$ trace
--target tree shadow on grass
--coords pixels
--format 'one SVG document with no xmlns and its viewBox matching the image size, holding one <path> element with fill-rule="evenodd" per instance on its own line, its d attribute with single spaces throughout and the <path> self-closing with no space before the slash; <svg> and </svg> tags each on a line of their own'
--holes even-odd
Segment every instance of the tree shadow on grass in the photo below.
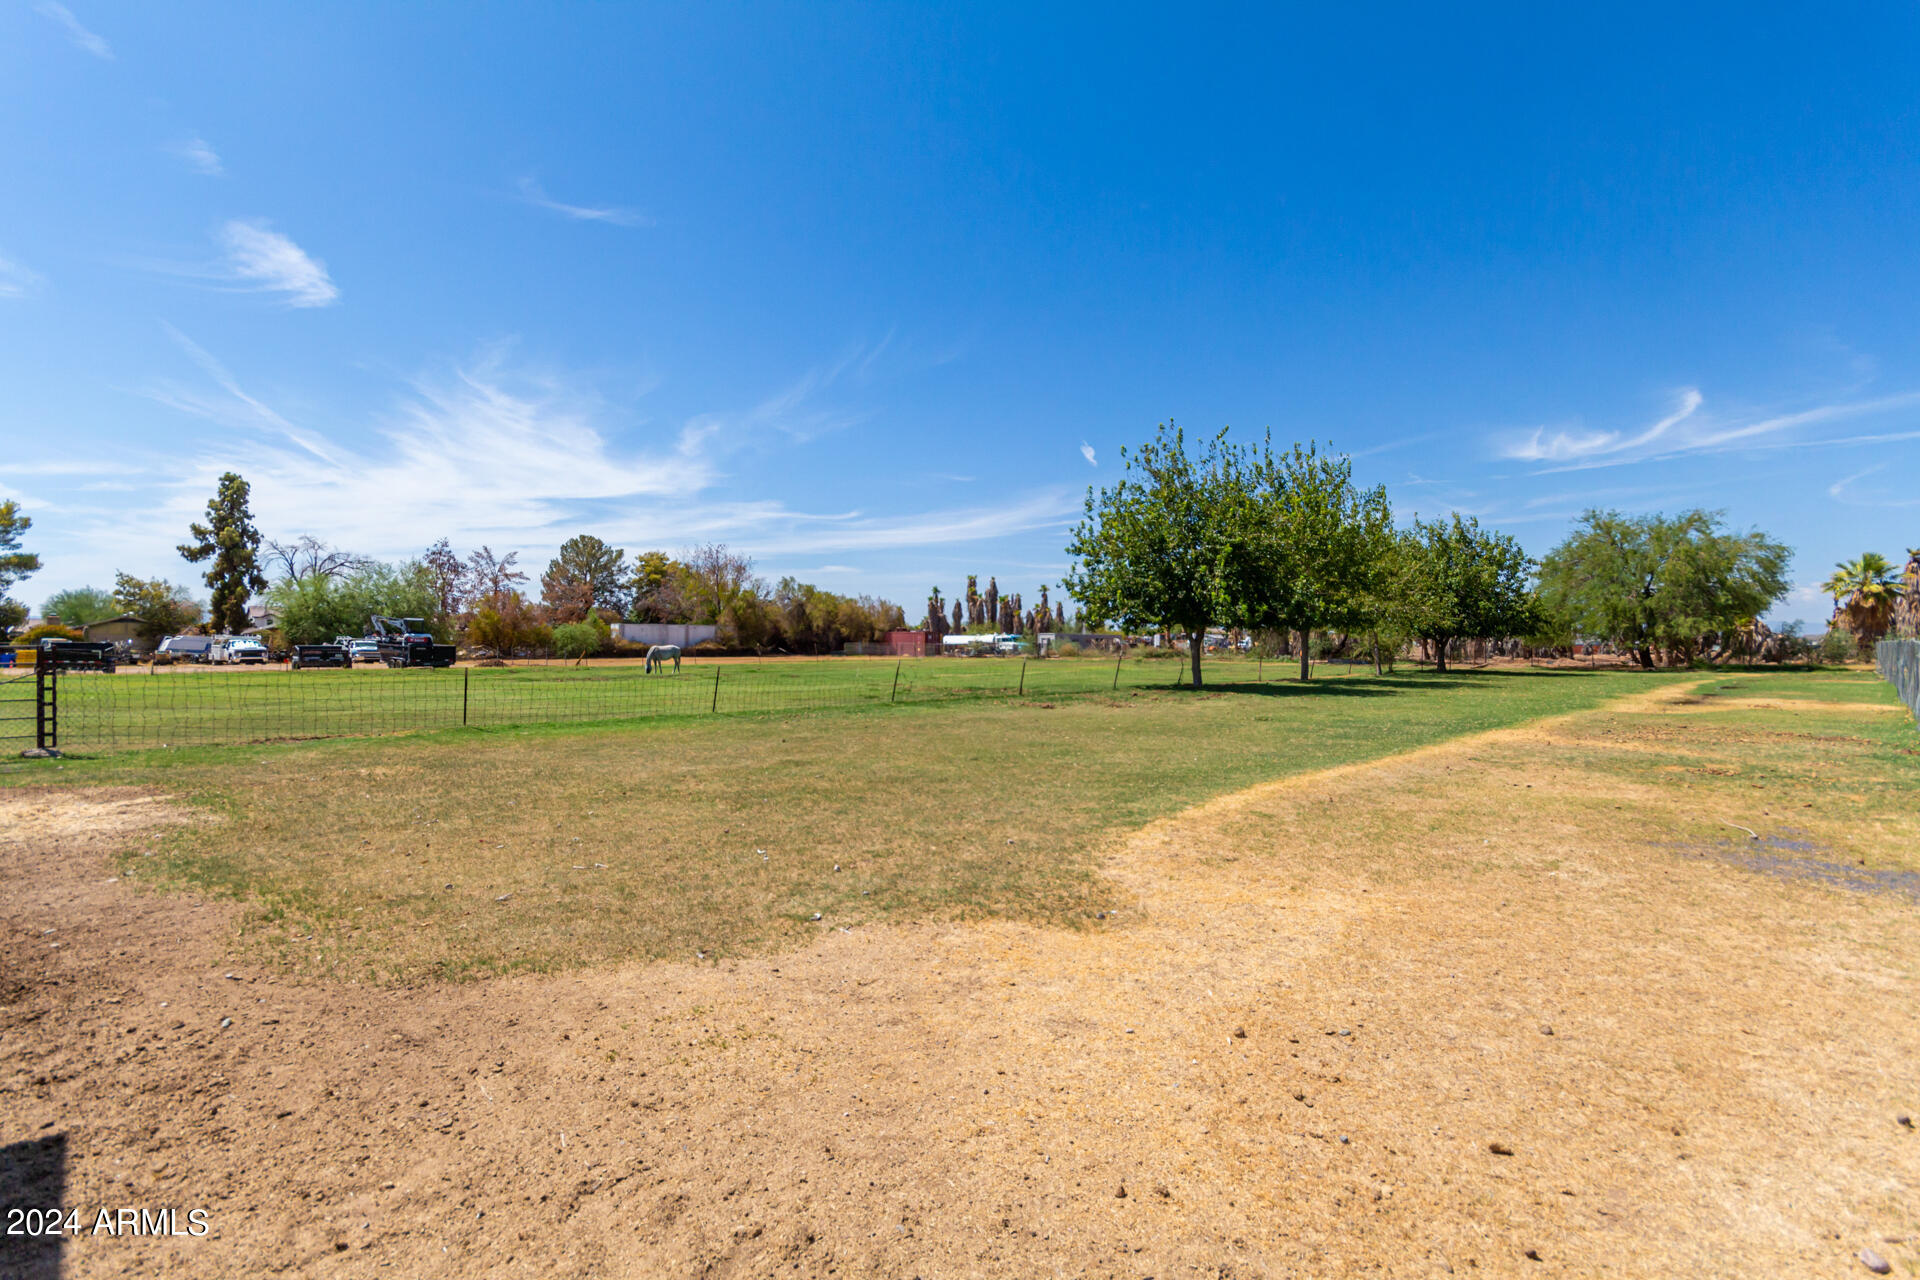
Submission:
<svg viewBox="0 0 1920 1280">
<path fill-rule="evenodd" d="M 1271 697 L 1387 697 L 1437 689 L 1482 690 L 1497 682 L 1519 679 L 1595 678 L 1598 673 L 1573 670 L 1480 671 L 1465 670 L 1444 672 L 1403 672 L 1392 675 L 1319 675 L 1306 683 L 1291 677 L 1259 681 L 1224 680 L 1204 682 L 1200 693 L 1216 692 Z M 1183 683 L 1168 687 L 1188 691 L 1192 686 Z"/>
</svg>

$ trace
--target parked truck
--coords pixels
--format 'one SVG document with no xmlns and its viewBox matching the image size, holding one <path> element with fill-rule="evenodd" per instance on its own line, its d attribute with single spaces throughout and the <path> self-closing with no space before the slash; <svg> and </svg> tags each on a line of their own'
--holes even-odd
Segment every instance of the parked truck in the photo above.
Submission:
<svg viewBox="0 0 1920 1280">
<path fill-rule="evenodd" d="M 391 668 L 418 667 L 452 667 L 457 658 L 454 645 L 436 643 L 427 629 L 425 620 L 420 618 L 392 618 L 375 615 L 370 620 L 369 638 L 376 643 L 379 659 Z"/>
<path fill-rule="evenodd" d="M 266 644 L 257 636 L 215 636 L 208 660 L 216 664 L 266 664 L 269 655 Z"/>
</svg>

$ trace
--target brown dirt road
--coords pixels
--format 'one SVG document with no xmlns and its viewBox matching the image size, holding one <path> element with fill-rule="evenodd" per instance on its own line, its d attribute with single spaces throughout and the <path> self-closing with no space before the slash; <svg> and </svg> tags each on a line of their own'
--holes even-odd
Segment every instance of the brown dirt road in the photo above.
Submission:
<svg viewBox="0 0 1920 1280">
<path fill-rule="evenodd" d="M 1864 1275 L 1855 1252 L 1874 1247 L 1903 1275 L 1920 1268 L 1920 1137 L 1894 1119 L 1920 1112 L 1919 913 L 1911 900 L 1783 881 L 1649 839 L 1686 822 L 1685 799 L 1651 786 L 1593 794 L 1578 717 L 1256 788 L 1157 824 L 1116 846 L 1108 867 L 1136 905 L 1081 934 L 1012 924 L 826 931 L 808 951 L 711 967 L 672 964 L 406 990 L 295 981 L 234 962 L 229 906 L 134 891 L 114 878 L 109 856 L 173 814 L 136 793 L 25 792 L 0 797 L 0 1145 L 0 1189 L 28 1198 L 64 1139 L 66 1206 L 207 1209 L 206 1239 L 78 1235 L 63 1242 L 66 1276 L 717 1276 Z M 7 1240 L 16 1275 L 41 1263 Z"/>
</svg>

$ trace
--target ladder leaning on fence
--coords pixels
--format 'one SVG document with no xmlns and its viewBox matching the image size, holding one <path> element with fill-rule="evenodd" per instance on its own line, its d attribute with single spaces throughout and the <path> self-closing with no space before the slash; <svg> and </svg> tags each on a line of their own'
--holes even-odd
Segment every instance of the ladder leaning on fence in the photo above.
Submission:
<svg viewBox="0 0 1920 1280">
<path fill-rule="evenodd" d="M 1920 639 L 1891 639 L 1879 641 L 1876 647 L 1876 666 L 1880 675 L 1892 684 L 1905 704 L 1915 712 L 1916 723 L 1920 723 Z"/>
</svg>

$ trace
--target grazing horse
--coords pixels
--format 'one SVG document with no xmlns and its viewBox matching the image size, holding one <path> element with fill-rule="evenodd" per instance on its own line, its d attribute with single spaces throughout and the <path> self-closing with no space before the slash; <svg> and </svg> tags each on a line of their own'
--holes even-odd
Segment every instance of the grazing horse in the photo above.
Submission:
<svg viewBox="0 0 1920 1280">
<path fill-rule="evenodd" d="M 675 645 L 652 645 L 647 652 L 645 662 L 645 672 L 650 674 L 658 667 L 664 668 L 665 664 L 670 660 L 676 673 L 680 670 L 681 648 Z"/>
</svg>

